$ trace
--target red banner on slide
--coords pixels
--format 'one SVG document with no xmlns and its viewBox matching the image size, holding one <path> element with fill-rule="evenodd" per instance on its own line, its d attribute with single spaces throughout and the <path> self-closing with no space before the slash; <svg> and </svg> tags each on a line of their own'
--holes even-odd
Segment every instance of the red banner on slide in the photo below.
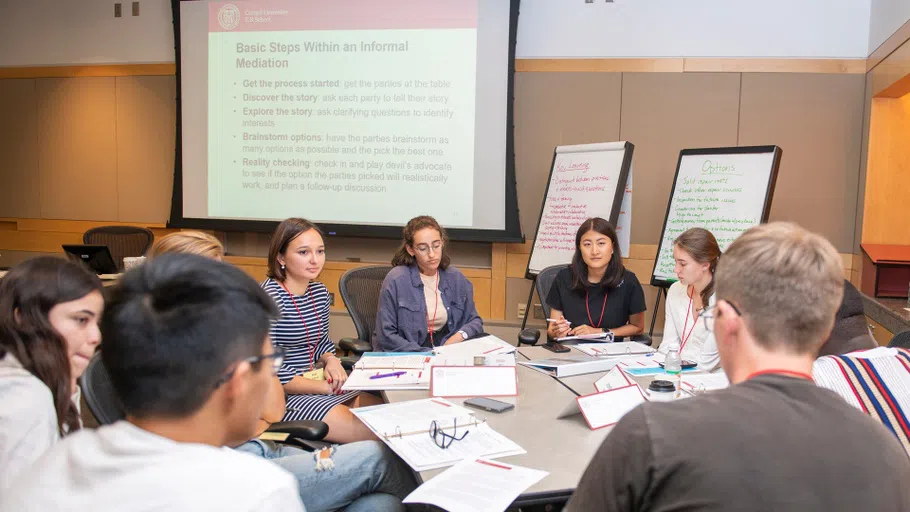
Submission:
<svg viewBox="0 0 910 512">
<path fill-rule="evenodd" d="M 378 29 L 437 29 L 476 28 L 478 12 L 477 0 L 306 0 L 280 1 L 264 2 L 209 2 L 209 32 L 286 31 L 293 30 L 355 30 Z"/>
</svg>

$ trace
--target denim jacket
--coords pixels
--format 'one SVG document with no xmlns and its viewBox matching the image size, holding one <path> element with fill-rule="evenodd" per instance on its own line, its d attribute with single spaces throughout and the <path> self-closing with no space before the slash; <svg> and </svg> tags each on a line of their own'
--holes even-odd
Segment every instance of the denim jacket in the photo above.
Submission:
<svg viewBox="0 0 910 512">
<path fill-rule="evenodd" d="M 428 334 L 426 303 L 423 284 L 416 264 L 407 266 L 397 266 L 391 270 L 384 280 L 380 294 L 375 331 L 372 342 L 374 350 L 389 352 L 426 351 L 433 349 L 424 344 Z M 471 283 L 460 271 L 453 267 L 439 271 L 439 286 L 442 302 L 446 309 L 448 317 L 447 324 L 449 336 L 464 330 L 468 337 L 475 336 L 483 331 L 482 321 L 477 312 L 473 298 L 473 288 Z M 442 345 L 446 339 L 434 340 L 437 345 Z"/>
</svg>

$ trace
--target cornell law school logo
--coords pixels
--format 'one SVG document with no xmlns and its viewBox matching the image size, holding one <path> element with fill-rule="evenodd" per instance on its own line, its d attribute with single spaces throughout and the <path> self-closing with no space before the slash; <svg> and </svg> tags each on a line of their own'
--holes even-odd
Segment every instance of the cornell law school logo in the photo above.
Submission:
<svg viewBox="0 0 910 512">
<path fill-rule="evenodd" d="M 231 30 L 237 27 L 240 21 L 240 11 L 234 4 L 226 4 L 219 9 L 218 16 L 218 21 L 221 27 L 226 30 Z"/>
</svg>

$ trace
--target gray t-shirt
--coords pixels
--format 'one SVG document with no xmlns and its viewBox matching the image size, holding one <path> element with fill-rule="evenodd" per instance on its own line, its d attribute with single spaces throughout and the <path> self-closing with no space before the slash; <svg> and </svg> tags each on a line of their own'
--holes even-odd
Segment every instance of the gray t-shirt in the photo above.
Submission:
<svg viewBox="0 0 910 512">
<path fill-rule="evenodd" d="M 671 510 L 804 511 L 910 510 L 910 460 L 896 439 L 885 427 L 848 405 L 839 396 L 804 379 L 777 374 L 764 374 L 719 392 L 671 403 L 648 403 L 630 412 L 615 427 L 593 458 L 567 508 L 574 511 L 667 511 Z"/>
</svg>

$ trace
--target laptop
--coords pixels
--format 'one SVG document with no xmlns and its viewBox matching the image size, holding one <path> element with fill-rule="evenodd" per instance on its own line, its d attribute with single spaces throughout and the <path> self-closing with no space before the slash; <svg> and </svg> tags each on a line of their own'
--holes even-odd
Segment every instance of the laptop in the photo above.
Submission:
<svg viewBox="0 0 910 512">
<path fill-rule="evenodd" d="M 119 273 L 119 269 L 115 263 L 107 245 L 63 245 L 62 247 L 68 258 L 74 261 L 81 262 L 100 275 Z"/>
</svg>

